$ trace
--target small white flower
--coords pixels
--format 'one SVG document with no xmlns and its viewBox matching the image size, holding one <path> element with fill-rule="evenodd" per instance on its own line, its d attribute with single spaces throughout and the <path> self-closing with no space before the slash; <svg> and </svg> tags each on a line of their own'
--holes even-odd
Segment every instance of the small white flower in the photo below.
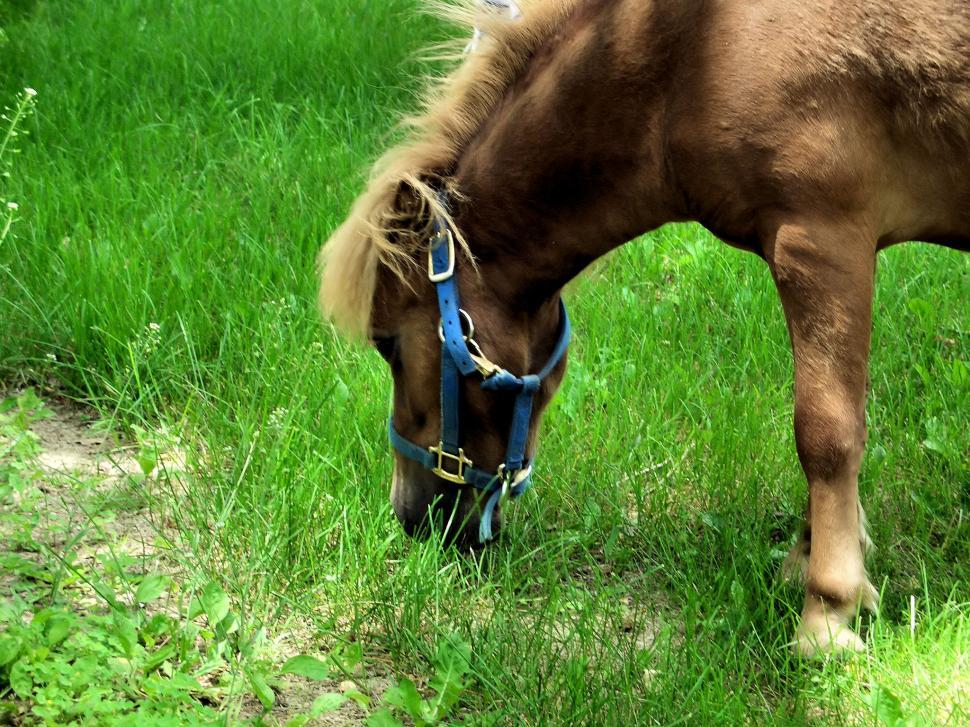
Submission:
<svg viewBox="0 0 970 727">
<path fill-rule="evenodd" d="M 33 97 L 37 95 L 37 91 L 31 87 L 25 87 L 24 91 L 28 97 Z"/>
<path fill-rule="evenodd" d="M 53 353 L 46 353 L 45 356 L 46 359 L 51 362 L 57 362 L 57 358 L 55 354 Z"/>
<path fill-rule="evenodd" d="M 138 334 L 134 343 L 135 350 L 142 356 L 147 356 L 156 350 L 161 343 L 160 324 L 153 322 L 149 322 Z"/>
<path fill-rule="evenodd" d="M 7 204 L 7 208 L 11 210 L 15 211 L 19 209 L 19 207 L 18 203 L 14 202 L 8 202 Z"/>
<path fill-rule="evenodd" d="M 287 415 L 287 410 L 283 407 L 277 407 L 269 414 L 267 425 L 273 429 L 280 429 L 282 426 Z"/>
</svg>

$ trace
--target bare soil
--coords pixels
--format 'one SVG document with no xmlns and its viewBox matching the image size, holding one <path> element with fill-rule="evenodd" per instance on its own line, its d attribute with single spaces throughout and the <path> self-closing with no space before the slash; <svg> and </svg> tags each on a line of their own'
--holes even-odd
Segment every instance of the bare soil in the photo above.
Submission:
<svg viewBox="0 0 970 727">
<path fill-rule="evenodd" d="M 30 429 L 38 438 L 41 451 L 37 458 L 36 483 L 42 497 L 33 503 L 38 516 L 27 546 L 12 536 L 10 525 L 0 518 L 0 555 L 11 554 L 50 570 L 57 557 L 68 558 L 78 571 L 97 571 L 106 561 L 124 554 L 139 561 L 147 572 L 163 573 L 176 580 L 185 575 L 176 557 L 168 551 L 180 540 L 174 524 L 165 514 L 165 497 L 156 497 L 162 479 L 170 486 L 185 474 L 185 455 L 176 447 L 159 452 L 156 468 L 146 476 L 138 459 L 139 445 L 103 427 L 81 407 L 65 401 L 48 401 L 46 405 L 53 415 L 34 422 Z M 283 677 L 273 712 L 263 716 L 263 724 L 285 724 L 291 716 L 308 713 L 314 700 L 322 693 L 362 689 L 376 697 L 389 687 L 387 679 L 369 679 L 360 684 L 338 681 L 314 682 L 298 677 Z M 104 609 L 104 602 L 82 579 L 61 587 L 63 592 L 82 612 Z M 325 725 L 363 724 L 367 714 L 350 699 L 337 710 L 313 720 L 310 724 Z M 297 643 L 299 629 L 276 635 L 282 659 L 302 651 L 306 645 Z M 12 593 L 23 583 L 21 573 L 0 571 L 0 592 Z M 245 699 L 238 719 L 247 721 L 261 714 L 263 708 L 253 696 Z"/>
</svg>

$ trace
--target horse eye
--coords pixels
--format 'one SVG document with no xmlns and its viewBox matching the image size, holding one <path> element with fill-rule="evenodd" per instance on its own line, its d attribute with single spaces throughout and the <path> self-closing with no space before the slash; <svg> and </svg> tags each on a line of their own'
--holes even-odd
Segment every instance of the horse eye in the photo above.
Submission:
<svg viewBox="0 0 970 727">
<path fill-rule="evenodd" d="M 391 336 L 373 336 L 372 342 L 377 351 L 386 361 L 390 362 L 394 356 L 397 346 L 397 341 L 395 337 Z"/>
</svg>

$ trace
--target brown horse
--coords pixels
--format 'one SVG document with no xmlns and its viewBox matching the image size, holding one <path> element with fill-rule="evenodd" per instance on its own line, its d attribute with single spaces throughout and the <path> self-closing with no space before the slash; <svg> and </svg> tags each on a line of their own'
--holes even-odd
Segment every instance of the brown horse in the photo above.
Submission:
<svg viewBox="0 0 970 727">
<path fill-rule="evenodd" d="M 751 251 L 766 260 L 784 307 L 795 360 L 795 436 L 810 491 L 805 528 L 786 565 L 804 578 L 806 593 L 797 640 L 802 653 L 863 648 L 849 624 L 860 606 L 875 607 L 877 595 L 865 572 L 866 531 L 856 483 L 865 440 L 864 406 L 876 253 L 889 245 L 914 238 L 966 250 L 970 239 L 970 4 L 941 0 L 806 0 L 535 0 L 522 3 L 524 17 L 516 24 L 493 16 L 472 18 L 485 29 L 485 40 L 429 98 L 424 113 L 412 121 L 412 138 L 384 157 L 368 187 L 322 254 L 321 308 L 343 329 L 370 337 L 390 364 L 394 382 L 394 427 L 423 448 L 439 443 L 439 310 L 426 268 L 431 226 L 444 220 L 457 237 L 455 268 L 463 308 L 474 318 L 475 340 L 491 360 L 520 375 L 535 370 L 550 356 L 560 323 L 561 288 L 598 256 L 670 220 L 696 220 L 728 243 Z M 436 507 L 451 510 L 474 530 L 482 500 L 404 457 L 397 456 L 391 498 L 396 514 L 410 532 Z M 494 470 L 502 460 L 513 396 L 484 391 L 472 377 L 461 383 L 463 450 L 480 467 Z M 534 452 L 539 416 L 563 376 L 562 364 L 540 386 L 529 429 L 528 454 Z"/>
</svg>

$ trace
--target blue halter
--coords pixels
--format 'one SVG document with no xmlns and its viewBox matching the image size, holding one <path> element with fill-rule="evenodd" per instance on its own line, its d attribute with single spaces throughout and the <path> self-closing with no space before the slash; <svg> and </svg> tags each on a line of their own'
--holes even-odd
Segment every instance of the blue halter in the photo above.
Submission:
<svg viewBox="0 0 970 727">
<path fill-rule="evenodd" d="M 401 455 L 418 463 L 439 477 L 454 484 L 472 486 L 488 496 L 480 518 L 479 540 L 483 543 L 491 539 L 493 513 L 503 496 L 518 497 L 531 487 L 532 463 L 527 460 L 525 452 L 534 398 L 542 382 L 564 357 L 570 337 L 570 323 L 565 306 L 560 298 L 560 321 L 557 342 L 547 362 L 538 373 L 517 377 L 487 359 L 474 339 L 474 327 L 470 315 L 460 308 L 455 268 L 455 245 L 452 232 L 447 223 L 436 216 L 434 222 L 434 235 L 430 243 L 428 276 L 436 288 L 441 320 L 439 335 L 442 341 L 441 366 L 441 431 L 439 445 L 424 448 L 401 436 L 393 427 L 393 416 L 389 421 L 389 438 L 392 445 Z M 460 377 L 482 376 L 481 387 L 486 390 L 516 393 L 505 459 L 495 473 L 476 468 L 460 446 L 459 425 Z"/>
</svg>

